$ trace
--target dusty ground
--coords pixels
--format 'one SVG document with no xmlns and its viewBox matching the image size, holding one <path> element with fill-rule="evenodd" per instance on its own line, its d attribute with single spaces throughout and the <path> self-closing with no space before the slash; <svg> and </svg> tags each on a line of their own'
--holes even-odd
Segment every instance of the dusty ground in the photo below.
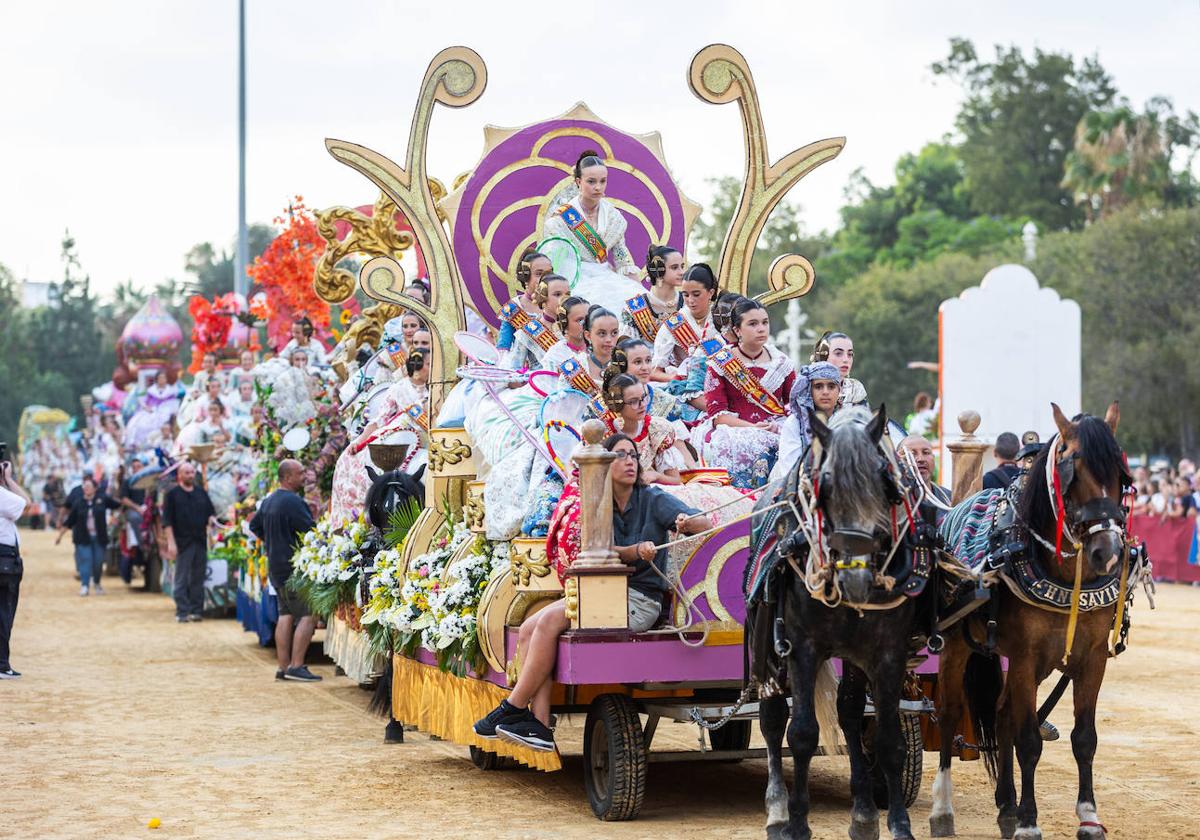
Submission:
<svg viewBox="0 0 1200 840">
<path fill-rule="evenodd" d="M 756 837 L 761 835 L 765 764 L 757 760 L 738 765 L 652 764 L 642 818 L 627 824 L 599 823 L 591 815 L 582 787 L 581 718 L 560 726 L 567 756 L 564 770 L 548 776 L 525 770 L 484 773 L 471 766 L 465 749 L 412 732 L 403 746 L 383 745 L 381 721 L 366 714 L 367 694 L 324 664 L 313 668 L 327 678 L 319 686 L 275 682 L 273 652 L 259 648 L 232 620 L 176 626 L 168 598 L 129 591 L 112 578 L 107 597 L 78 598 L 69 553 L 41 534 L 24 534 L 27 570 L 13 643 L 13 662 L 25 679 L 0 683 L 0 824 L 3 837 L 145 837 L 149 818 L 162 819 L 157 835 L 184 837 Z M 1154 613 L 1138 598 L 1132 649 L 1111 665 L 1102 696 L 1096 784 L 1100 815 L 1112 838 L 1200 838 L 1195 812 L 1200 764 L 1197 712 L 1200 707 L 1200 589 L 1164 585 Z M 1068 740 L 1047 745 L 1039 773 L 1042 825 L 1048 837 L 1074 837 L 1075 771 Z M 845 759 L 820 757 L 814 761 L 815 836 L 844 838 L 848 807 Z M 976 762 L 955 765 L 960 837 L 998 837 L 983 767 Z M 917 836 L 926 836 L 934 756 L 927 754 L 924 793 L 911 811 Z M 694 744 L 691 728 L 672 725 L 659 730 L 665 743 Z M 1066 733 L 1070 727 L 1069 695 L 1053 718 Z"/>
</svg>

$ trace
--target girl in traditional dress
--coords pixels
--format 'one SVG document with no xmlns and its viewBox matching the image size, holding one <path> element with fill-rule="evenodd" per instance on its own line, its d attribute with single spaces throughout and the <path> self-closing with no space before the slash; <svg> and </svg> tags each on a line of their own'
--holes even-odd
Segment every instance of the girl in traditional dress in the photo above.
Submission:
<svg viewBox="0 0 1200 840">
<path fill-rule="evenodd" d="M 769 316 L 764 306 L 747 298 L 734 306 L 730 326 L 736 342 L 732 348 L 715 339 L 704 344 L 708 365 L 705 388 L 707 420 L 692 431 L 692 442 L 708 465 L 727 469 L 734 486 L 753 490 L 765 484 L 778 456 L 780 425 L 784 419 L 795 376 L 794 366 L 786 355 L 768 345 L 770 334 Z"/>
<path fill-rule="evenodd" d="M 829 362 L 819 361 L 802 367 L 798 373 L 793 387 L 789 408 L 789 415 L 781 427 L 778 458 L 769 478 L 772 482 L 786 478 L 797 461 L 808 448 L 812 437 L 808 412 L 813 411 L 826 425 L 839 406 L 839 399 L 842 393 L 842 378 L 838 368 Z"/>
<path fill-rule="evenodd" d="M 684 274 L 684 257 L 680 252 L 669 246 L 651 246 L 647 256 L 646 271 L 651 287 L 648 293 L 644 292 L 627 300 L 620 314 L 622 336 L 641 338 L 649 342 L 654 342 L 660 327 L 682 307 L 680 288 Z"/>
<path fill-rule="evenodd" d="M 702 262 L 689 267 L 683 278 L 681 288 L 682 307 L 673 317 L 669 317 L 658 330 L 654 339 L 653 363 L 659 374 L 658 381 L 671 381 L 686 377 L 689 372 L 688 361 L 700 343 L 717 335 L 712 316 L 712 305 L 717 293 L 717 280 L 710 267 Z"/>
<path fill-rule="evenodd" d="M 314 327 L 310 319 L 306 317 L 297 317 L 293 322 L 291 329 L 292 338 L 279 353 L 285 358 L 289 358 L 292 352 L 299 349 L 306 352 L 308 363 L 315 366 L 325 366 L 327 362 L 327 351 L 320 341 L 314 338 Z"/>
<path fill-rule="evenodd" d="M 368 444 L 407 427 L 417 432 L 419 439 L 425 430 L 422 420 L 427 410 L 429 367 L 422 352 L 415 349 L 405 360 L 407 377 L 396 380 L 390 386 L 379 418 L 372 418 L 361 434 L 342 451 L 335 466 L 330 510 L 333 521 L 349 521 L 363 511 L 367 492 L 372 482 L 365 469 L 372 465 Z M 410 474 L 417 474 L 427 461 L 424 447 L 414 446 L 400 468 Z"/>
<path fill-rule="evenodd" d="M 671 393 L 665 385 L 652 383 L 654 368 L 652 361 L 653 348 L 646 340 L 635 338 L 622 338 L 614 352 L 613 359 L 623 372 L 629 373 L 648 389 L 649 399 L 647 411 L 651 415 L 664 418 L 676 425 L 676 431 L 686 438 L 688 433 L 686 424 L 696 423 L 703 413 L 700 409 Z M 702 404 L 702 397 L 695 399 Z"/>
<path fill-rule="evenodd" d="M 572 293 L 604 306 L 611 312 L 620 312 L 626 301 L 645 291 L 637 280 L 639 272 L 625 244 L 624 238 L 627 225 L 625 218 L 605 196 L 608 174 L 607 168 L 597 152 L 588 150 L 579 155 L 574 168 L 574 187 L 557 196 L 545 219 L 544 232 L 545 237 L 559 237 L 573 244 L 580 258 L 579 275 L 572 288 Z"/>
<path fill-rule="evenodd" d="M 553 272 L 553 266 L 549 257 L 537 252 L 534 245 L 530 245 L 519 258 L 516 271 L 516 280 L 521 292 L 510 300 L 501 310 L 502 323 L 496 343 L 497 349 L 503 352 L 511 348 L 517 331 L 523 323 L 514 323 L 514 317 L 523 312 L 527 318 L 537 319 L 543 308 L 534 301 L 534 293 L 543 277 Z"/>
<path fill-rule="evenodd" d="M 562 363 L 570 359 L 574 360 L 583 368 L 587 363 L 587 345 L 584 335 L 585 321 L 591 305 L 585 298 L 570 296 L 561 302 L 556 321 L 559 333 L 564 337 L 548 351 L 542 361 L 543 369 L 557 371 Z"/>
<path fill-rule="evenodd" d="M 161 369 L 156 373 L 154 383 L 148 387 L 146 393 L 141 399 L 138 410 L 127 424 L 125 437 L 127 446 L 131 451 L 138 451 L 146 447 L 156 431 L 178 412 L 183 391 L 182 386 L 169 384 L 166 371 Z"/>
<path fill-rule="evenodd" d="M 840 406 L 868 405 L 867 393 L 863 384 L 859 381 L 850 377 L 855 358 L 853 341 L 845 333 L 828 331 L 815 344 L 814 352 L 810 358 L 814 362 L 826 360 L 838 368 L 842 383 Z"/>
<path fill-rule="evenodd" d="M 255 380 L 255 376 L 254 369 L 257 362 L 255 354 L 252 350 L 246 349 L 239 354 L 239 366 L 231 372 L 230 379 L 234 389 L 239 388 L 241 382 L 248 381 L 253 384 Z"/>
<path fill-rule="evenodd" d="M 505 325 L 514 327 L 515 332 L 509 348 L 501 358 L 500 366 L 510 370 L 527 370 L 540 368 L 546 353 L 561 339 L 557 329 L 557 317 L 563 300 L 567 298 L 569 291 L 569 282 L 557 274 L 546 274 L 539 278 L 533 292 L 533 299 L 538 308 L 536 316 L 531 317 L 522 310 L 515 312 L 510 311 Z"/>
<path fill-rule="evenodd" d="M 400 324 L 403 348 L 407 351 L 411 351 L 413 349 L 413 337 L 416 332 L 423 328 L 424 325 L 421 319 L 416 313 L 409 311 L 405 311 L 400 318 Z"/>
<path fill-rule="evenodd" d="M 621 372 L 614 364 L 606 371 L 602 392 L 603 401 L 614 419 L 609 431 L 624 433 L 636 443 L 644 481 L 649 484 L 681 485 L 680 471 L 687 464 L 672 424 L 663 418 L 652 416 L 646 412 L 648 397 L 647 387 L 630 374 Z"/>
</svg>

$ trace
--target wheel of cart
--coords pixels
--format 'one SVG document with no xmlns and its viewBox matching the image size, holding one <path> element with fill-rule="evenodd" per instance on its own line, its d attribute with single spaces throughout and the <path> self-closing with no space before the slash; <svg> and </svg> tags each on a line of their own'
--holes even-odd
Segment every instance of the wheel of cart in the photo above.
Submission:
<svg viewBox="0 0 1200 840">
<path fill-rule="evenodd" d="M 918 714 L 902 712 L 900 716 L 901 737 L 904 750 L 901 778 L 906 808 L 912 806 L 918 797 L 922 779 L 924 742 Z M 872 774 L 872 785 L 873 797 L 877 806 L 883 810 L 888 804 L 888 794 L 885 776 L 877 761 L 873 748 L 875 729 L 875 718 L 872 716 L 867 719 L 863 732 L 863 747 L 866 760 Z"/>
<path fill-rule="evenodd" d="M 583 742 L 585 788 L 593 813 L 603 821 L 633 820 L 640 811 L 645 796 L 647 769 L 647 746 L 636 703 L 624 694 L 602 694 L 592 702 L 587 715 Z"/>
</svg>

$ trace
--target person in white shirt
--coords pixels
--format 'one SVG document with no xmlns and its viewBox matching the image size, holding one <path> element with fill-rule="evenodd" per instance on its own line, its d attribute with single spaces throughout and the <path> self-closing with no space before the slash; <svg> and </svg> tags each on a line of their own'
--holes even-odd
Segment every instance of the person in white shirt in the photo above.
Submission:
<svg viewBox="0 0 1200 840">
<path fill-rule="evenodd" d="M 23 569 L 16 526 L 17 521 L 32 503 L 29 494 L 14 480 L 12 463 L 3 460 L 0 464 L 0 679 L 16 679 L 22 675 L 11 668 L 9 643 L 16 612 Z"/>
</svg>

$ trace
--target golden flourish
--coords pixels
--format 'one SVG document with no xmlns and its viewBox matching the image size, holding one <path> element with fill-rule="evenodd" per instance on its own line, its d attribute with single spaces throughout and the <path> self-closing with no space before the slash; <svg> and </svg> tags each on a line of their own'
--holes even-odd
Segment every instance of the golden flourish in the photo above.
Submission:
<svg viewBox="0 0 1200 840">
<path fill-rule="evenodd" d="M 462 508 L 466 526 L 472 530 L 477 530 L 483 527 L 485 516 L 485 512 L 483 501 L 476 493 L 469 490 Z"/>
<path fill-rule="evenodd" d="M 693 92 L 704 101 L 715 104 L 737 101 L 741 111 L 746 152 L 746 171 L 744 184 L 735 215 L 723 244 L 719 276 L 724 287 L 745 295 L 755 246 L 772 210 L 793 186 L 813 169 L 837 156 L 846 143 L 844 137 L 821 140 L 791 152 L 773 165 L 769 163 L 765 128 L 753 79 L 744 57 L 734 47 L 714 43 L 695 54 L 690 67 L 689 80 Z M 783 255 L 775 260 L 769 272 L 768 282 L 771 290 L 761 300 L 772 303 L 803 295 L 811 289 L 815 275 L 809 262 L 799 255 Z"/>
<path fill-rule="evenodd" d="M 434 437 L 430 442 L 428 452 L 428 462 L 431 469 L 435 474 L 441 472 L 446 465 L 455 465 L 471 457 L 471 447 L 458 438 L 444 441 Z"/>
<path fill-rule="evenodd" d="M 550 569 L 548 556 L 543 552 L 538 552 L 536 557 L 532 549 L 512 547 L 510 551 L 510 562 L 513 578 L 522 586 L 528 586 L 532 577 L 545 577 L 549 575 Z"/>
<path fill-rule="evenodd" d="M 573 622 L 578 619 L 578 578 L 574 576 L 567 576 L 564 586 L 565 610 L 565 615 L 567 619 Z"/>
<path fill-rule="evenodd" d="M 414 111 L 406 159 L 403 167 L 383 155 L 353 143 L 327 138 L 326 147 L 333 157 L 369 178 L 410 222 L 429 270 L 431 282 L 431 303 L 430 307 L 403 295 L 404 275 L 398 262 L 390 255 L 380 255 L 364 265 L 358 279 L 363 291 L 378 300 L 403 306 L 420 314 L 433 333 L 435 351 L 430 366 L 430 383 L 443 383 L 456 365 L 458 355 L 453 333 L 465 327 L 461 278 L 445 228 L 441 223 L 433 186 L 427 172 L 427 141 L 435 103 L 457 108 L 470 105 L 483 94 L 487 80 L 486 66 L 478 54 L 466 47 L 449 47 L 436 55 L 426 71 Z M 429 414 L 434 417 L 444 392 L 440 388 L 431 388 Z"/>
<path fill-rule="evenodd" d="M 316 266 L 314 276 L 314 289 L 322 299 L 332 304 L 341 304 L 353 295 L 357 279 L 351 272 L 336 267 L 339 262 L 351 255 L 388 256 L 398 260 L 412 247 L 416 240 L 410 232 L 396 230 L 395 215 L 398 211 L 395 203 L 382 191 L 375 203 L 372 215 L 368 216 L 350 207 L 339 206 L 315 212 L 318 230 L 326 242 L 326 249 Z M 337 222 L 346 223 L 350 228 L 345 238 L 338 240 L 336 230 Z"/>
<path fill-rule="evenodd" d="M 735 622 L 729 611 L 720 600 L 718 589 L 718 582 L 725 564 L 736 553 L 749 551 L 749 537 L 741 537 L 727 542 L 717 551 L 707 566 L 704 578 L 686 592 L 688 600 L 695 601 L 702 595 L 706 597 L 710 608 L 718 621 L 727 622 Z M 676 603 L 675 608 L 675 621 L 677 625 L 688 620 L 688 615 L 683 603 Z M 680 580 L 688 565 L 704 545 L 703 543 L 693 549 L 688 559 L 679 572 Z M 709 537 L 704 541 L 722 537 L 718 533 Z"/>
</svg>

